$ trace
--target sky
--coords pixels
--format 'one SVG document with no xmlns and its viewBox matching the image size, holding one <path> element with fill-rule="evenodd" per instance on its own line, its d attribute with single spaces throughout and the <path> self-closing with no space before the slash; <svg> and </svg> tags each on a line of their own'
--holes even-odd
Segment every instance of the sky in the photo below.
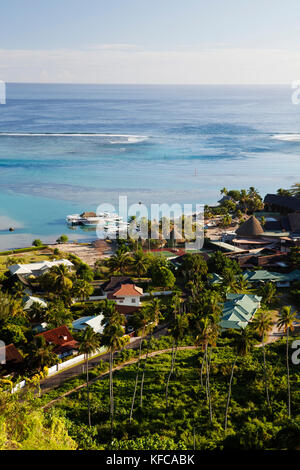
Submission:
<svg viewBox="0 0 300 470">
<path fill-rule="evenodd" d="M 0 53 L 0 80 L 10 82 L 75 83 L 190 84 L 265 84 L 290 83 L 300 79 L 300 0 L 95 0 L 11 0 L 1 2 Z"/>
</svg>

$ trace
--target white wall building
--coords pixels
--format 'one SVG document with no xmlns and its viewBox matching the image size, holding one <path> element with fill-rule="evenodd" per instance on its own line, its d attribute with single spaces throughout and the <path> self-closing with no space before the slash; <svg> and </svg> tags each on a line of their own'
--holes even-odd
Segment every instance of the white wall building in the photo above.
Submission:
<svg viewBox="0 0 300 470">
<path fill-rule="evenodd" d="M 9 272 L 10 270 L 11 275 L 21 275 L 25 277 L 28 277 L 32 275 L 36 277 L 40 276 L 44 274 L 48 271 L 54 266 L 63 265 L 70 269 L 74 266 L 69 260 L 63 259 L 62 260 L 52 261 L 47 261 L 39 262 L 28 264 L 16 264 L 9 267 Z"/>
<path fill-rule="evenodd" d="M 143 289 L 136 286 L 132 284 L 124 284 L 112 294 L 113 299 L 115 299 L 117 305 L 136 306 L 140 306 L 141 302 L 140 300 L 143 295 Z"/>
</svg>

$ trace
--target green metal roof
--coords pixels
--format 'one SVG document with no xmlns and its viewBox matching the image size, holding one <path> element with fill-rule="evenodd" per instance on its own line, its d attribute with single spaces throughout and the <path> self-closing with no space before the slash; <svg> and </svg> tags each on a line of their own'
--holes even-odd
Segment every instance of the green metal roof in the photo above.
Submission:
<svg viewBox="0 0 300 470">
<path fill-rule="evenodd" d="M 227 300 L 224 305 L 222 317 L 220 323 L 221 328 L 245 328 L 257 310 L 260 306 L 261 297 L 255 295 L 237 294 L 227 294 Z"/>
</svg>

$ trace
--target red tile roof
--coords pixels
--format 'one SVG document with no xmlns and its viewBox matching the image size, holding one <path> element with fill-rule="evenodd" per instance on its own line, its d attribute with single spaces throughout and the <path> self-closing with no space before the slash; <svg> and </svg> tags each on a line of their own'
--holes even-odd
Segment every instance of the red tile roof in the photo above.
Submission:
<svg viewBox="0 0 300 470">
<path fill-rule="evenodd" d="M 67 327 L 64 325 L 57 328 L 38 334 L 37 336 L 44 336 L 47 342 L 55 345 L 53 350 L 56 354 L 60 354 L 64 352 L 76 348 L 79 342 L 75 341 Z"/>
<path fill-rule="evenodd" d="M 133 282 L 130 277 L 126 276 L 112 276 L 111 279 L 104 288 L 105 293 L 106 292 L 110 291 L 110 292 L 115 290 L 120 287 L 121 287 L 122 284 L 133 284 Z"/>
<path fill-rule="evenodd" d="M 3 349 L 5 349 L 5 357 L 6 363 L 19 363 L 23 361 L 23 357 L 22 356 L 18 350 L 14 345 L 13 343 L 2 348 L 0 348 L 0 357 L 2 357 Z"/>
<path fill-rule="evenodd" d="M 143 295 L 143 289 L 131 284 L 123 284 L 120 288 L 116 290 L 113 294 L 114 297 L 133 296 L 137 296 L 139 297 Z"/>
</svg>

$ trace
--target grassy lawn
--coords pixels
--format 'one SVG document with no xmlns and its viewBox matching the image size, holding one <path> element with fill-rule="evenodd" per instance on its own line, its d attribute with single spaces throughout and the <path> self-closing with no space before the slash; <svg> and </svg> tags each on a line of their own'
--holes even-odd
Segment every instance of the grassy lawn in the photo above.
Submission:
<svg viewBox="0 0 300 470">
<path fill-rule="evenodd" d="M 20 253 L 9 255 L 0 256 L 0 272 L 4 272 L 8 270 L 7 269 L 6 263 L 8 259 L 16 259 L 16 263 L 20 259 L 22 259 L 22 263 L 27 264 L 31 263 L 44 261 L 49 260 L 51 259 L 51 255 L 47 254 L 50 250 L 44 250 L 44 253 L 43 251 L 39 251 L 26 253 Z"/>
</svg>

